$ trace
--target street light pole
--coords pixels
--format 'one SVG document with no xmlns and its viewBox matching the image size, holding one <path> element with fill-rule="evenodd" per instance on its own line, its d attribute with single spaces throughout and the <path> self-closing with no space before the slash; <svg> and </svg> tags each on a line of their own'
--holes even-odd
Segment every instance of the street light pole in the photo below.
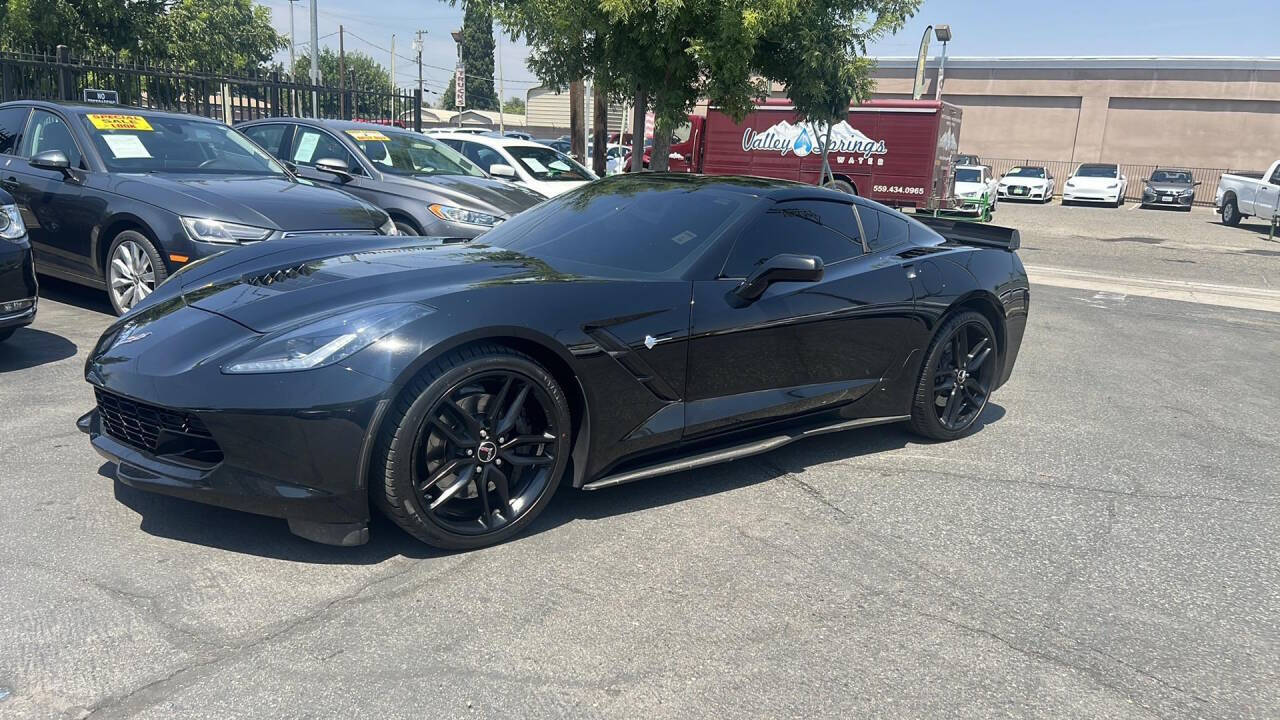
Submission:
<svg viewBox="0 0 1280 720">
<path fill-rule="evenodd" d="M 319 85 L 320 81 L 318 33 L 318 15 L 317 6 L 318 0 L 311 0 L 310 31 L 311 36 L 310 45 L 311 58 L 310 67 L 310 78 L 313 86 L 312 99 L 313 118 L 319 118 L 318 101 L 318 93 L 315 87 Z"/>
<path fill-rule="evenodd" d="M 942 44 L 942 49 L 937 83 L 935 95 L 935 100 L 940 101 L 942 97 L 945 68 L 947 44 L 950 40 L 952 36 L 949 26 L 944 24 L 935 26 L 935 36 Z"/>
</svg>

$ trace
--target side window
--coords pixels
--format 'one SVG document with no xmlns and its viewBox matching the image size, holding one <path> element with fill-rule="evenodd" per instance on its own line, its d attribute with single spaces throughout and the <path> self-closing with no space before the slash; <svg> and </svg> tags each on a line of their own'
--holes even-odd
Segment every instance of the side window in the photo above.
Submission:
<svg viewBox="0 0 1280 720">
<path fill-rule="evenodd" d="M 819 219 L 822 225 L 842 234 L 852 240 L 860 254 L 861 233 L 852 203 L 845 203 L 833 201 L 790 201 L 780 203 L 777 207 L 786 210 L 806 211 L 815 213 Z"/>
<path fill-rule="evenodd" d="M 282 142 L 289 126 L 283 123 L 274 123 L 246 128 L 242 132 L 269 153 L 278 158 L 286 159 L 282 147 Z"/>
<path fill-rule="evenodd" d="M 44 110 L 36 109 L 32 112 L 31 120 L 21 141 L 19 155 L 29 158 L 42 152 L 57 150 L 63 152 L 68 159 L 71 167 L 76 168 L 81 167 L 81 154 L 65 121 L 60 117 Z"/>
<path fill-rule="evenodd" d="M 788 253 L 818 256 L 828 265 L 860 255 L 862 251 L 860 244 L 824 224 L 820 213 L 810 207 L 801 207 L 812 203 L 781 203 L 765 212 L 740 234 L 722 272 L 725 277 L 746 277 L 761 263 L 777 254 Z"/>
<path fill-rule="evenodd" d="M 348 150 L 336 139 L 327 133 L 310 128 L 300 127 L 295 134 L 289 159 L 298 165 L 313 166 L 317 160 L 326 158 L 337 159 L 346 161 L 354 174 L 361 174 L 360 166 Z"/>
<path fill-rule="evenodd" d="M 909 227 L 906 219 L 897 216 L 889 212 L 869 210 L 863 213 L 864 225 L 866 224 L 867 217 L 873 214 L 878 216 L 878 233 L 872 237 L 868 228 L 869 244 L 873 251 L 894 247 L 907 241 L 909 236 Z"/>
<path fill-rule="evenodd" d="M 19 106 L 17 107 L 0 108 L 0 154 L 7 154 L 12 155 L 17 153 L 22 134 L 31 108 Z"/>
<path fill-rule="evenodd" d="M 1280 185 L 1280 164 L 1278 164 L 1276 168 L 1273 172 L 1269 181 L 1273 184 Z"/>
<path fill-rule="evenodd" d="M 487 173 L 491 165 L 498 164 L 509 164 L 497 151 L 477 143 L 464 142 L 462 151 L 465 156 Z"/>
</svg>

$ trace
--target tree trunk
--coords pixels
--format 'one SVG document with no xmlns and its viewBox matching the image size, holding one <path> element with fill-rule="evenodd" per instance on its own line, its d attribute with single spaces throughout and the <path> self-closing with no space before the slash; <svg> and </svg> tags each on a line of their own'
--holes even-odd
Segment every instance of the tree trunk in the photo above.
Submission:
<svg viewBox="0 0 1280 720">
<path fill-rule="evenodd" d="M 605 176 L 606 172 L 608 129 L 608 108 L 607 99 L 602 89 L 597 83 L 593 88 L 594 102 L 593 124 L 592 169 L 595 174 L 601 177 Z"/>
<path fill-rule="evenodd" d="M 822 169 L 818 185 L 822 186 L 834 178 L 829 162 L 828 153 L 830 142 L 832 123 L 828 121 L 822 148 Z"/>
<path fill-rule="evenodd" d="M 650 162 L 650 169 L 656 172 L 668 172 L 672 129 L 666 121 L 660 119 L 655 122 L 654 138 Z"/>
<path fill-rule="evenodd" d="M 582 80 L 570 82 L 570 131 L 571 155 L 579 162 L 585 165 L 586 161 L 585 144 L 585 112 L 584 103 L 585 86 Z"/>
<path fill-rule="evenodd" d="M 633 111 L 632 136 L 632 152 L 630 158 L 630 172 L 640 172 L 643 167 L 644 135 L 645 117 L 647 113 L 647 95 L 644 90 L 638 88 L 636 93 Z"/>
</svg>

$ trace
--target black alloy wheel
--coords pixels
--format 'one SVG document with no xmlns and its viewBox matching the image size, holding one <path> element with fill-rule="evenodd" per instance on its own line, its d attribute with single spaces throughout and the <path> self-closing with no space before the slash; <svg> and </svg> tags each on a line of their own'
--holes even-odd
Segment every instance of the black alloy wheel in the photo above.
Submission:
<svg viewBox="0 0 1280 720">
<path fill-rule="evenodd" d="M 947 321 L 936 336 L 930 348 L 918 385 L 912 412 L 911 426 L 917 433 L 939 440 L 949 440 L 961 437 L 972 431 L 986 406 L 996 382 L 999 360 L 995 334 L 989 322 L 978 312 L 964 312 Z"/>
<path fill-rule="evenodd" d="M 519 532 L 547 505 L 558 486 L 568 460 L 570 420 L 566 400 L 552 376 L 528 357 L 502 346 L 488 345 L 458 350 L 433 363 L 411 386 L 399 405 L 401 414 L 383 434 L 385 481 L 380 505 L 400 526 L 426 543 L 448 549 L 472 549 L 500 542 Z"/>
</svg>

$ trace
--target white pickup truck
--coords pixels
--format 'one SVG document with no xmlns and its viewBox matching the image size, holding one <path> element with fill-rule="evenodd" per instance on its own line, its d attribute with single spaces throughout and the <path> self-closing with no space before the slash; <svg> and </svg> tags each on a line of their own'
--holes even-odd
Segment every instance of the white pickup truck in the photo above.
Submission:
<svg viewBox="0 0 1280 720">
<path fill-rule="evenodd" d="M 1221 214 L 1222 222 L 1227 225 L 1235 226 L 1244 218 L 1252 216 L 1257 217 L 1269 223 L 1276 217 L 1280 206 L 1280 160 L 1274 161 L 1265 173 L 1226 173 L 1221 176 L 1215 195 L 1215 206 Z"/>
</svg>

